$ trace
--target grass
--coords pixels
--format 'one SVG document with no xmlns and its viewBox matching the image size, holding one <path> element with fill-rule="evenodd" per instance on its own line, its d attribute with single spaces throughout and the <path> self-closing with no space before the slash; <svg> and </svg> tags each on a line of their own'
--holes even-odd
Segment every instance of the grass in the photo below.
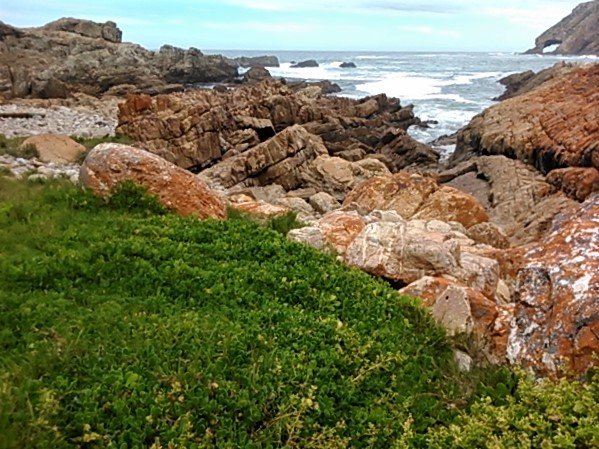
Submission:
<svg viewBox="0 0 599 449">
<path fill-rule="evenodd" d="M 22 143 L 27 139 L 22 137 L 8 138 L 0 133 L 0 155 L 7 155 L 20 158 L 30 159 L 36 157 L 39 155 L 35 146 L 36 145 L 28 145 L 22 146 Z"/>
<path fill-rule="evenodd" d="M 0 155 L 9 155 L 15 157 L 19 157 L 27 159 L 31 159 L 39 156 L 38 152 L 34 145 L 27 145 L 23 147 L 22 144 L 26 139 L 25 137 L 17 137 L 9 138 L 4 135 L 0 134 Z M 85 138 L 83 137 L 71 136 L 72 139 L 81 144 L 87 149 L 81 156 L 80 162 L 82 162 L 89 151 L 97 145 L 101 143 L 108 143 L 112 142 L 117 143 L 129 144 L 133 142 L 129 137 L 121 135 L 117 136 L 112 136 Z"/>
<path fill-rule="evenodd" d="M 417 300 L 403 297 L 385 284 L 302 245 L 289 242 L 275 230 L 259 226 L 240 217 L 223 222 L 182 218 L 171 214 L 133 185 L 124 185 L 110 200 L 99 200 L 64 183 L 29 184 L 0 177 L 0 448 L 280 448 L 329 448 L 448 447 L 467 447 L 441 433 L 452 426 L 470 435 L 469 416 L 487 430 L 484 417 L 476 414 L 476 405 L 484 403 L 500 411 L 518 396 L 519 378 L 505 369 L 462 374 L 456 371 L 449 342 Z M 581 427 L 585 445 L 597 409 L 578 409 L 592 416 Z M 534 411 L 535 404 L 529 400 L 518 413 Z M 574 385 L 573 391 L 586 398 L 589 393 Z M 523 430 L 525 437 L 536 430 Z"/>
</svg>

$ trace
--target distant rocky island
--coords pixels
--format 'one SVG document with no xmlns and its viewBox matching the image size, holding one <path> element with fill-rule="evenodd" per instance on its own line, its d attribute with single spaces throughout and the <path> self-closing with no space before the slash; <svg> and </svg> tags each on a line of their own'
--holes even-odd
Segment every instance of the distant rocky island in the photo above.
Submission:
<svg viewBox="0 0 599 449">
<path fill-rule="evenodd" d="M 594 0 L 589 2 L 578 5 L 571 14 L 549 29 L 539 36 L 535 42 L 535 47 L 525 52 L 528 54 L 543 54 L 548 47 L 555 46 L 558 47 L 548 53 L 560 55 L 599 55 L 599 0 Z"/>
</svg>

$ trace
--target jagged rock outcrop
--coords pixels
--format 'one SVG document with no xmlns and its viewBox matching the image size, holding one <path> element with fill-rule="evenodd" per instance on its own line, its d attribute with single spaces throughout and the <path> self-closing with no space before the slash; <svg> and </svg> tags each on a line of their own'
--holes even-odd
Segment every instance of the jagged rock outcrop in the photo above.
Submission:
<svg viewBox="0 0 599 449">
<path fill-rule="evenodd" d="M 542 34 L 536 39 L 534 48 L 525 52 L 529 54 L 542 54 L 547 47 L 557 45 L 559 46 L 550 53 L 564 55 L 599 55 L 599 0 L 594 0 L 589 2 L 579 4 L 572 12 L 571 14 Z"/>
<path fill-rule="evenodd" d="M 221 56 L 206 56 L 196 49 L 183 50 L 172 46 L 164 46 L 156 52 L 147 50 L 135 44 L 121 42 L 121 32 L 113 22 L 99 23 L 67 17 L 38 28 L 18 29 L 5 24 L 0 25 L 0 95 L 9 98 L 15 97 L 62 98 L 70 92 L 82 92 L 93 95 L 98 95 L 118 86 L 127 86 L 126 91 L 145 91 L 156 93 L 166 90 L 174 90 L 173 84 L 209 82 L 228 80 L 237 76 L 237 69 L 233 67 Z"/>
<path fill-rule="evenodd" d="M 453 164 L 466 160 L 476 155 L 498 154 L 519 159 L 534 166 L 544 174 L 556 168 L 562 168 L 571 166 L 599 168 L 599 63 L 574 68 L 563 75 L 549 80 L 530 92 L 512 98 L 490 108 L 478 115 L 463 129 L 459 132 L 456 151 L 450 160 Z"/>
<path fill-rule="evenodd" d="M 430 148 L 415 141 L 404 131 L 411 125 L 418 122 L 411 107 L 402 107 L 399 100 L 380 95 L 359 100 L 324 96 L 319 93 L 307 95 L 301 90 L 296 92 L 279 81 L 266 80 L 223 92 L 195 91 L 152 98 L 148 96 L 132 96 L 120 107 L 118 132 L 125 134 L 142 143 L 145 148 L 184 168 L 199 171 L 241 154 L 293 125 L 302 125 L 308 132 L 321 138 L 329 155 L 356 162 L 367 157 L 377 158 L 393 172 L 415 164 L 434 164 L 439 156 Z"/>
<path fill-rule="evenodd" d="M 176 166 L 153 154 L 137 148 L 120 144 L 109 143 L 96 146 L 87 156 L 81 168 L 80 175 L 80 180 L 83 186 L 90 189 L 99 196 L 108 196 L 118 184 L 125 181 L 131 181 L 145 188 L 150 193 L 156 196 L 162 204 L 182 215 L 193 215 L 203 219 L 208 218 L 222 219 L 226 217 L 226 206 L 224 201 L 216 194 L 199 178 L 191 173 Z"/>
<path fill-rule="evenodd" d="M 500 227 L 501 231 L 516 245 L 535 242 L 545 236 L 556 216 L 561 213 L 576 210 L 579 206 L 574 200 L 567 198 L 565 194 L 555 192 L 555 188 L 538 172 L 534 168 L 519 161 L 502 156 L 482 156 L 457 166 L 452 170 L 441 173 L 439 177 L 447 185 L 475 196 L 488 212 L 491 221 Z"/>
<path fill-rule="evenodd" d="M 528 92 L 538 87 L 544 83 L 554 78 L 562 76 L 578 66 L 573 63 L 559 62 L 553 66 L 535 73 L 531 70 L 524 72 L 510 75 L 499 80 L 499 83 L 506 87 L 506 91 L 501 95 L 493 100 L 497 101 L 502 101 Z"/>
</svg>

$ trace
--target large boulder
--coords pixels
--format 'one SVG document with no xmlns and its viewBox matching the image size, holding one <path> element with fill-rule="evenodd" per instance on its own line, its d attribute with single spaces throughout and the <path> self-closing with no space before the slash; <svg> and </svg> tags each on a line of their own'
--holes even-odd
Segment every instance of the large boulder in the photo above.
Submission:
<svg viewBox="0 0 599 449">
<path fill-rule="evenodd" d="M 226 206 L 224 201 L 212 191 L 206 184 L 193 174 L 180 168 L 153 154 L 137 148 L 120 144 L 109 143 L 96 146 L 87 156 L 81 168 L 80 175 L 80 180 L 83 186 L 90 189 L 99 196 L 109 196 L 118 184 L 126 181 L 130 181 L 143 187 L 151 194 L 155 195 L 162 204 L 182 215 L 193 215 L 203 219 L 209 218 L 222 219 L 226 218 Z"/>
<path fill-rule="evenodd" d="M 515 312 L 510 324 L 511 329 L 509 339 L 508 356 L 511 362 L 531 367 L 541 373 L 554 373 L 570 369 L 576 372 L 584 372 L 591 366 L 596 366 L 599 360 L 599 260 L 599 194 L 595 193 L 589 197 L 576 213 L 559 217 L 554 223 L 553 232 L 535 245 L 524 255 L 525 262 L 518 274 L 518 292 Z"/>
<path fill-rule="evenodd" d="M 381 162 L 375 159 L 366 159 L 356 162 L 352 162 L 336 157 L 331 157 L 327 155 L 321 155 L 311 162 L 302 175 L 303 185 L 307 187 L 313 187 L 318 191 L 328 193 L 338 200 L 342 201 L 351 190 L 362 182 L 376 176 L 391 174 L 386 166 Z"/>
<path fill-rule="evenodd" d="M 544 174 L 554 169 L 574 166 L 599 168 L 599 63 L 575 68 L 542 84 L 537 88 L 494 106 L 475 117 L 458 135 L 457 148 L 451 160 L 454 164 L 476 155 L 497 154 L 519 159 L 534 166 Z"/>
<path fill-rule="evenodd" d="M 21 148 L 29 146 L 35 147 L 40 161 L 47 163 L 67 164 L 79 162 L 80 158 L 86 150 L 86 148 L 69 137 L 64 135 L 43 134 L 30 137 L 23 141 Z"/>
<path fill-rule="evenodd" d="M 557 48 L 550 53 L 565 55 L 599 55 L 599 0 L 594 0 L 589 2 L 579 4 L 570 14 L 538 37 L 535 42 L 535 47 L 526 52 L 530 54 L 540 54 L 544 53 L 546 48 L 557 44 Z"/>
<path fill-rule="evenodd" d="M 266 79 L 271 79 L 272 77 L 269 71 L 262 67 L 253 67 L 244 74 L 243 79 L 243 83 L 254 83 L 262 81 Z"/>
<path fill-rule="evenodd" d="M 405 220 L 398 214 L 388 212 L 384 214 L 379 213 L 365 218 L 369 223 L 353 241 L 347 250 L 345 261 L 349 264 L 360 268 L 369 273 L 400 284 L 410 284 L 425 276 L 450 276 L 492 298 L 495 294 L 499 280 L 500 268 L 496 261 L 465 250 L 475 243 L 461 232 L 465 229 L 457 223 L 450 224 L 435 220 Z"/>
</svg>

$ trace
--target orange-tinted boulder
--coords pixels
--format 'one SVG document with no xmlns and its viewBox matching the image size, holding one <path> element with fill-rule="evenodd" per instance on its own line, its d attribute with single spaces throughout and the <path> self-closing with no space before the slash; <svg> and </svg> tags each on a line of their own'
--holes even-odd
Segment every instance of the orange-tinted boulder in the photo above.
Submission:
<svg viewBox="0 0 599 449">
<path fill-rule="evenodd" d="M 108 143 L 96 146 L 87 156 L 81 168 L 80 179 L 83 185 L 102 197 L 109 195 L 118 184 L 125 181 L 131 181 L 145 188 L 150 193 L 156 196 L 162 204 L 182 215 L 194 215 L 202 219 L 209 218 L 226 219 L 226 203 L 210 189 L 206 184 L 193 174 L 174 165 L 154 154 L 126 145 Z"/>
</svg>

